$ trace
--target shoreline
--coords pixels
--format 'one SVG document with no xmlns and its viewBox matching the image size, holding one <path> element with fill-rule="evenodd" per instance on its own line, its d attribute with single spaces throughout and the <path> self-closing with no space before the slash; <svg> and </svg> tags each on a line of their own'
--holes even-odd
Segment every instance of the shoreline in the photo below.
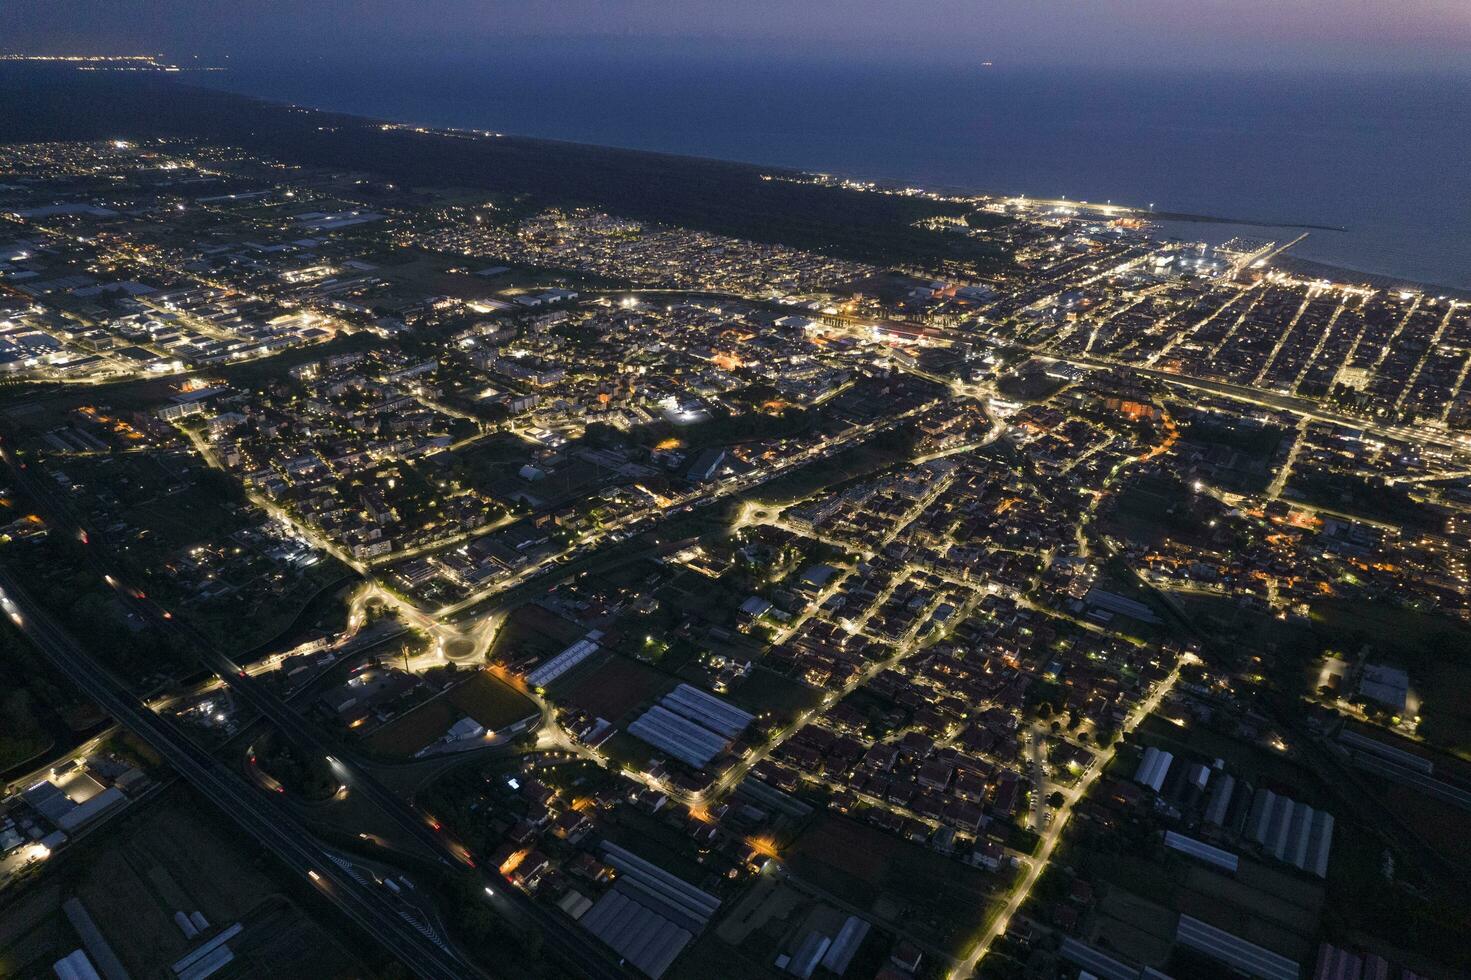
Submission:
<svg viewBox="0 0 1471 980">
<path fill-rule="evenodd" d="M 355 118 L 375 124 L 424 130 L 426 135 L 467 135 L 482 136 L 488 133 L 509 139 L 677 158 L 753 169 L 759 172 L 808 178 L 833 177 L 869 184 L 886 192 L 898 193 L 910 188 L 941 196 L 1008 199 L 1020 196 L 996 190 L 950 184 L 923 184 L 902 178 L 869 176 L 846 170 L 825 171 L 753 160 L 706 155 L 681 151 L 652 149 L 616 143 L 601 143 L 513 132 L 485 126 L 436 124 L 336 109 L 320 105 L 286 101 L 230 86 L 203 85 L 197 80 L 171 79 L 174 83 L 209 92 L 223 92 L 269 105 Z M 1194 223 L 1235 224 L 1252 227 L 1335 232 L 1350 232 L 1349 226 L 1282 220 L 1263 220 L 1193 212 L 1157 211 L 1135 205 L 1059 200 L 1058 204 L 1093 209 L 1109 209 L 1145 219 Z"/>
<path fill-rule="evenodd" d="M 1270 265 L 1300 275 L 1324 279 L 1340 284 L 1365 285 L 1378 290 L 1407 290 L 1447 297 L 1471 302 L 1471 289 L 1413 280 L 1409 278 L 1376 273 L 1299 258 L 1285 253 L 1271 258 Z"/>
<path fill-rule="evenodd" d="M 1229 224 L 1265 228 L 1345 233 L 1351 231 L 1348 226 L 1337 226 L 1309 223 L 1299 223 L 1283 221 L 1266 221 L 1176 212 L 1164 212 L 1133 209 L 1133 214 L 1157 221 L 1170 221 L 1184 223 L 1206 223 Z"/>
<path fill-rule="evenodd" d="M 190 79 L 149 72 L 166 85 L 197 93 L 235 98 L 262 108 L 312 112 L 334 120 L 351 121 L 377 128 L 415 131 L 419 136 L 446 139 L 493 135 L 514 142 L 586 152 L 608 152 L 653 160 L 684 161 L 762 176 L 773 175 L 800 178 L 802 183 L 819 183 L 813 178 L 826 177 L 862 182 L 889 194 L 916 189 L 933 196 L 1006 199 L 1006 194 L 944 185 L 927 185 L 890 178 L 871 178 L 848 172 L 831 172 L 725 158 L 516 134 L 466 126 L 428 125 L 295 103 L 243 92 L 231 87 L 205 84 L 197 77 Z M 1471 286 L 1451 286 L 1399 274 L 1380 273 L 1282 254 L 1271 259 L 1274 266 L 1296 270 L 1301 274 L 1348 284 L 1370 284 L 1377 288 L 1404 288 L 1471 299 Z M 1266 229 L 1347 232 L 1347 227 L 1283 221 L 1249 220 L 1190 212 L 1156 211 L 1134 205 L 1060 200 L 1058 205 L 1112 213 L 1150 221 L 1213 225 L 1224 224 Z M 1053 203 L 1042 198 L 1037 203 Z"/>
<path fill-rule="evenodd" d="M 233 88 L 202 85 L 180 79 L 177 83 L 214 92 L 224 92 L 263 104 L 357 118 L 379 125 L 421 129 L 424 135 L 452 138 L 461 135 L 482 135 L 489 132 L 508 139 L 564 146 L 612 150 L 750 169 L 758 173 L 805 178 L 831 177 L 865 183 L 890 194 L 913 189 L 940 196 L 1006 198 L 1004 193 L 946 184 L 927 185 L 890 178 L 876 178 L 848 171 L 822 171 L 737 159 L 530 135 L 458 125 L 432 125 L 282 101 Z M 1471 287 L 1457 287 L 1399 275 L 1375 272 L 1283 254 L 1272 258 L 1272 265 L 1348 285 L 1368 285 L 1384 289 L 1403 288 L 1471 299 Z M 1159 211 L 1133 205 L 1059 200 L 1058 204 L 1095 210 L 1105 209 L 1148 221 L 1214 225 L 1234 225 L 1272 230 L 1299 230 L 1313 232 L 1350 233 L 1349 226 L 1275 220 L 1249 219 L 1191 212 Z"/>
<path fill-rule="evenodd" d="M 900 193 L 907 189 L 917 189 L 929 194 L 949 197 L 1008 199 L 1018 197 L 1000 191 L 947 184 L 926 185 L 893 177 L 875 177 L 845 170 L 824 171 L 745 159 L 714 156 L 671 150 L 659 150 L 614 143 L 601 143 L 551 137 L 464 125 L 436 125 L 279 100 L 235 88 L 202 86 L 195 82 L 190 86 L 211 91 L 222 91 L 270 105 L 359 118 L 376 124 L 423 129 L 427 135 L 482 135 L 493 132 L 496 136 L 517 140 L 629 152 L 750 168 L 762 173 L 806 178 L 831 177 L 865 183 L 889 193 Z M 1091 209 L 1108 209 L 1148 220 L 1217 224 L 1234 224 L 1252 227 L 1347 233 L 1349 226 L 1278 220 L 1265 220 L 1189 212 L 1155 211 L 1135 205 L 1059 200 L 1058 204 Z"/>
</svg>

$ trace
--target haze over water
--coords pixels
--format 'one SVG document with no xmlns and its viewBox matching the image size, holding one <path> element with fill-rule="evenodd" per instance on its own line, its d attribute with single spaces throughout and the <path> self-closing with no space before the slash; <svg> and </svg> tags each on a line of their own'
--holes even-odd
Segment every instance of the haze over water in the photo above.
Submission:
<svg viewBox="0 0 1471 980">
<path fill-rule="evenodd" d="M 573 45 L 530 43 L 456 60 L 235 62 L 228 72 L 193 77 L 207 84 L 277 100 L 427 125 L 484 128 L 515 134 L 729 159 L 960 189 L 1104 201 L 1256 221 L 1345 226 L 1347 232 L 1315 231 L 1291 253 L 1302 258 L 1426 282 L 1471 288 L 1471 75 L 1343 75 L 1152 70 L 1071 70 L 972 65 L 878 64 L 742 54 L 615 53 Z M 1212 241 L 1228 230 L 1194 223 L 1180 233 Z M 1275 229 L 1257 234 L 1286 240 L 1298 232 Z"/>
</svg>

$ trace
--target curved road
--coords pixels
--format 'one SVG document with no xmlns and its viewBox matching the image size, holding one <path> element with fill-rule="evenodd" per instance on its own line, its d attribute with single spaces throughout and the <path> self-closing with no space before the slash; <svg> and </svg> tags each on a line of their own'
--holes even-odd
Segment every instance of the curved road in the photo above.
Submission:
<svg viewBox="0 0 1471 980">
<path fill-rule="evenodd" d="M 326 898 L 418 975 L 433 980 L 450 980 L 479 975 L 478 971 L 438 943 L 425 936 L 389 907 L 382 894 L 349 876 L 311 836 L 286 807 L 250 786 L 244 779 L 193 743 L 175 724 L 145 707 L 125 686 L 66 633 L 23 592 L 9 569 L 0 567 L 0 593 L 11 619 L 56 667 L 121 724 L 138 734 L 198 791 L 284 863 L 306 875 Z"/>
</svg>

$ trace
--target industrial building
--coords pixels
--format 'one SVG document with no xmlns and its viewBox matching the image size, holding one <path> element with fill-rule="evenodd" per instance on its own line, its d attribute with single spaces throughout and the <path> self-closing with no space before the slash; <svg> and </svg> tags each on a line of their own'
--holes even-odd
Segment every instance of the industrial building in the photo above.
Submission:
<svg viewBox="0 0 1471 980">
<path fill-rule="evenodd" d="M 1227 773 L 1220 773 L 1214 782 L 1204 815 L 1205 823 L 1217 827 L 1227 827 L 1229 812 L 1236 784 L 1235 778 Z"/>
<path fill-rule="evenodd" d="M 1409 694 L 1409 681 L 1407 673 L 1401 669 L 1379 664 L 1369 664 L 1364 668 L 1359 685 L 1359 694 L 1366 698 L 1375 702 L 1396 713 L 1403 713 L 1407 705 Z"/>
<path fill-rule="evenodd" d="M 868 921 L 856 915 L 849 915 L 833 935 L 829 935 L 827 929 L 811 928 L 801 935 L 791 953 L 778 955 L 775 962 L 776 968 L 802 980 L 807 980 L 820 967 L 840 977 L 848 968 L 871 928 Z"/>
<path fill-rule="evenodd" d="M 1239 863 L 1237 855 L 1173 831 L 1166 831 L 1164 835 L 1164 843 L 1167 848 L 1178 851 L 1212 866 L 1233 874 L 1237 871 Z"/>
<path fill-rule="evenodd" d="M 1173 754 L 1151 746 L 1146 749 L 1135 775 L 1135 781 L 1157 792 L 1161 790 L 1174 759 Z"/>
<path fill-rule="evenodd" d="M 1335 819 L 1332 815 L 1262 788 L 1254 797 L 1244 834 L 1278 859 L 1321 878 L 1326 876 Z"/>
<path fill-rule="evenodd" d="M 539 666 L 526 677 L 527 683 L 534 688 L 541 689 L 583 662 L 600 648 L 598 643 L 604 634 L 599 630 L 592 630 L 584 637 Z"/>
<path fill-rule="evenodd" d="M 1188 915 L 1180 915 L 1175 942 L 1218 960 L 1247 975 L 1265 980 L 1300 980 L 1301 973 L 1299 963 Z"/>
<path fill-rule="evenodd" d="M 749 726 L 754 716 L 687 684 L 681 684 L 629 726 L 628 732 L 696 769 L 700 768 L 728 749 L 730 743 Z"/>
<path fill-rule="evenodd" d="M 605 859 L 620 873 L 616 884 L 581 917 L 580 924 L 637 969 L 658 980 L 695 935 L 703 930 L 720 905 L 719 900 L 648 861 L 610 842 L 601 844 Z"/>
<path fill-rule="evenodd" d="M 1081 968 L 1079 980 L 1092 977 L 1096 980 L 1173 980 L 1169 976 L 1151 967 L 1134 966 L 1117 958 L 1115 954 L 1104 952 L 1095 947 L 1069 936 L 1064 938 L 1059 951 L 1061 958 Z"/>
</svg>

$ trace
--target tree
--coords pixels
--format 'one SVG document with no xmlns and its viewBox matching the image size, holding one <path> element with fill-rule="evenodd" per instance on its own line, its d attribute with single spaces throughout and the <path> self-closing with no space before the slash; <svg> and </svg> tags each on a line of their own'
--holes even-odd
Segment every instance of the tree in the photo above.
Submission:
<svg viewBox="0 0 1471 980">
<path fill-rule="evenodd" d="M 520 961 L 514 965 L 523 969 L 510 968 L 507 975 L 527 975 L 524 969 L 540 963 L 544 941 L 543 934 L 537 926 L 514 927 L 491 909 L 478 882 L 467 876 L 458 883 L 453 902 L 455 924 L 461 933 L 471 944 L 489 952 L 499 950 L 511 954 L 509 958 Z M 542 975 L 542 970 L 536 969 L 531 975 Z"/>
<path fill-rule="evenodd" d="M 544 938 L 540 928 L 532 924 L 517 934 L 520 939 L 521 948 L 526 957 L 534 961 L 539 960 L 543 949 Z"/>
</svg>

